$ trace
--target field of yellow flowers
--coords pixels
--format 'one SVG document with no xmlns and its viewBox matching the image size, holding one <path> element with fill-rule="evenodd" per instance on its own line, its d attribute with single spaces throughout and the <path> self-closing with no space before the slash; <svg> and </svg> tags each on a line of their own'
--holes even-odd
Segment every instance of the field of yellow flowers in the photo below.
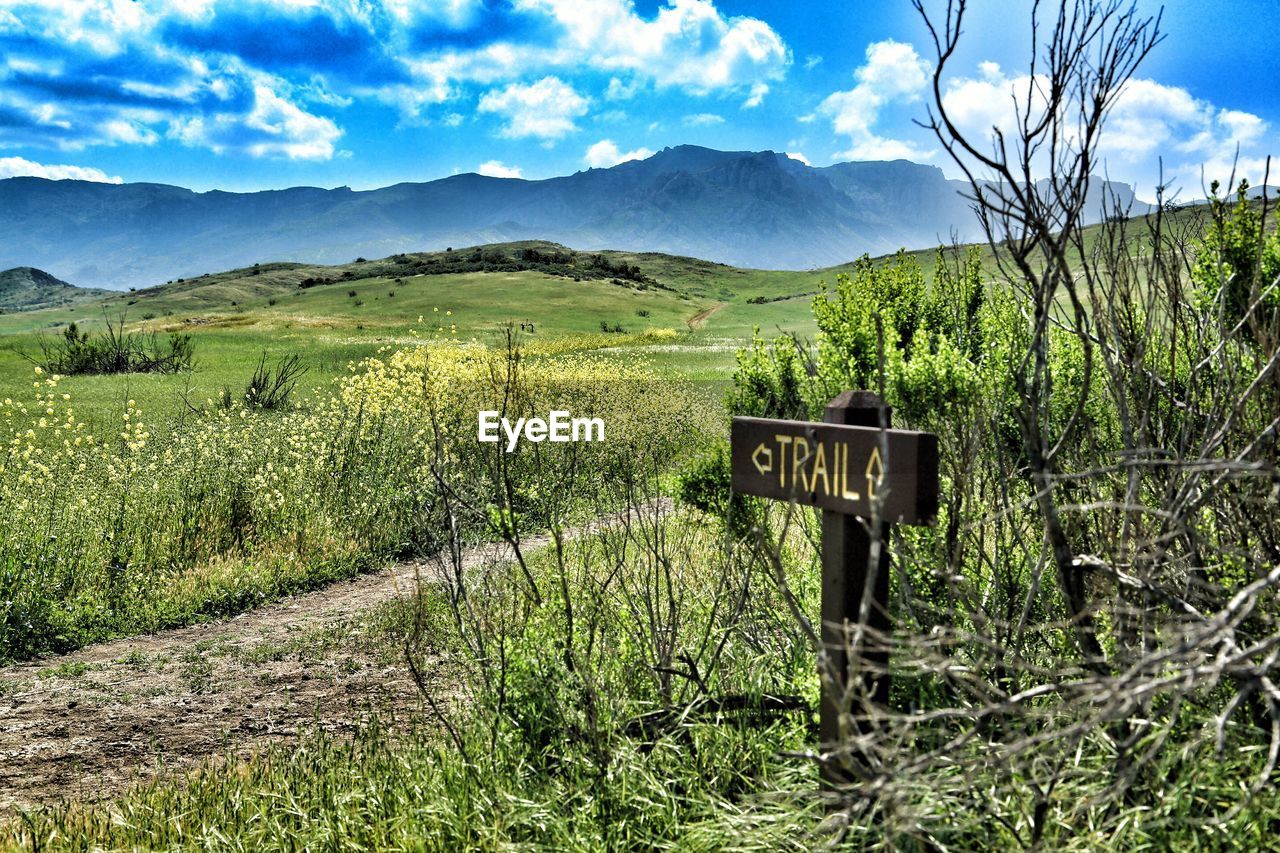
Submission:
<svg viewBox="0 0 1280 853">
<path fill-rule="evenodd" d="M 3 400 L 0 418 L 0 662 L 74 648 L 95 641 L 242 611 L 259 603 L 355 573 L 397 556 L 436 548 L 446 527 L 438 497 L 442 487 L 484 498 L 483 481 L 499 469 L 515 484 L 507 510 L 525 524 L 536 525 L 548 485 L 544 477 L 522 479 L 518 459 L 495 459 L 496 446 L 476 444 L 476 411 L 483 407 L 546 413 L 549 402 L 607 420 L 610 441 L 598 447 L 574 446 L 573 469 L 609 465 L 609 455 L 633 453 L 637 442 L 658 442 L 661 454 L 705 407 L 678 400 L 642 366 L 581 352 L 584 345 L 550 341 L 535 350 L 467 343 L 443 335 L 353 364 L 328 392 L 302 401 L 285 412 L 261 412 L 236 401 L 229 407 L 209 406 L 153 427 L 148 412 L 127 399 L 112 430 L 88 428 L 59 377 L 34 368 L 28 394 Z"/>
</svg>

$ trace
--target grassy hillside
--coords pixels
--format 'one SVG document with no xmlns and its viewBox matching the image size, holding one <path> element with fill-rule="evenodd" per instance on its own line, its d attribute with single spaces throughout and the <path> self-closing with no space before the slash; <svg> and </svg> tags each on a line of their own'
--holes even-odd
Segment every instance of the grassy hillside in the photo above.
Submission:
<svg viewBox="0 0 1280 853">
<path fill-rule="evenodd" d="M 224 387 L 241 389 L 264 352 L 271 359 L 297 354 L 308 369 L 303 388 L 314 392 L 346 372 L 349 363 L 430 334 L 493 342 L 509 324 L 532 342 L 558 341 L 557 348 L 599 350 L 611 358 L 628 359 L 642 353 L 661 369 L 694 379 L 725 379 L 732 370 L 734 350 L 748 340 L 756 326 L 770 334 L 782 330 L 808 334 L 813 328 L 808 295 L 816 291 L 824 273 L 784 273 L 737 269 L 685 258 L 617 253 L 576 253 L 548 243 L 518 243 L 409 255 L 331 266 L 273 263 L 178 280 L 139 291 L 113 293 L 82 303 L 0 316 L 0 392 L 11 394 L 27 385 L 41 337 L 58 336 L 72 323 L 95 334 L 122 317 L 129 330 L 192 335 L 196 343 L 196 370 L 179 375 L 81 376 L 64 380 L 89 419 L 113 419 L 125 400 L 132 399 L 152 413 L 174 415 L 184 411 L 183 397 L 198 403 L 218 396 Z M 572 255 L 572 263 L 521 262 L 517 257 L 527 249 L 546 257 Z M 757 296 L 793 298 L 753 305 L 749 300 Z M 489 261 L 469 261 L 478 252 Z"/>
<path fill-rule="evenodd" d="M 468 329 L 478 331 L 487 324 L 528 321 L 559 333 L 598 330 L 600 321 L 630 329 L 656 326 L 699 326 L 697 314 L 719 303 L 796 296 L 815 292 L 824 271 L 800 272 L 745 270 L 692 259 L 653 254 L 637 255 L 615 252 L 583 253 L 544 243 L 513 243 L 388 258 L 333 266 L 274 263 L 181 279 L 143 290 L 117 293 L 77 306 L 0 319 L 0 333 L 32 331 L 69 322 L 89 324 L 124 314 L 130 322 L 169 325 L 175 322 L 226 320 L 229 316 L 274 324 L 284 317 L 332 318 L 343 325 L 398 326 L 424 308 L 442 307 L 441 294 L 463 299 L 471 312 L 465 319 Z M 567 263 L 529 262 L 518 257 L 528 250 L 573 258 Z M 648 309 L 652 319 L 635 314 Z M 762 319 L 769 320 L 768 309 L 761 309 Z"/>
<path fill-rule="evenodd" d="M 32 367 L 28 357 L 39 354 L 39 335 L 58 335 L 71 323 L 93 332 L 122 317 L 128 329 L 192 335 L 196 343 L 196 370 L 178 375 L 86 376 L 67 379 L 87 418 L 113 417 L 129 398 L 156 414 L 173 415 L 186 410 L 182 400 L 202 401 L 216 397 L 224 388 L 241 389 L 264 353 L 271 359 L 297 354 L 308 371 L 302 386 L 308 391 L 325 387 L 352 362 L 428 334 L 493 342 L 508 324 L 533 342 L 557 341 L 556 348 L 594 350 L 605 357 L 626 360 L 640 356 L 665 375 L 705 381 L 729 379 L 734 368 L 734 354 L 758 329 L 765 337 L 790 332 L 809 337 L 816 331 L 810 306 L 813 296 L 854 264 L 804 271 L 742 269 L 688 257 L 612 251 L 582 252 L 539 240 L 367 259 L 331 266 L 276 262 L 175 280 L 137 291 L 102 293 L 76 303 L 0 315 L 0 391 L 9 394 L 26 386 Z M 1205 212 L 1199 205 L 1176 213 L 1165 223 L 1172 233 L 1200 231 Z M 931 279 L 937 250 L 908 252 Z M 1085 246 L 1096 245 L 1102 228 L 1084 228 Z M 995 275 L 994 255 L 983 245 L 984 267 Z M 1145 233 L 1145 224 L 1136 220 L 1130 229 L 1135 240 Z"/>
<path fill-rule="evenodd" d="M 106 298 L 111 292 L 98 289 L 80 288 L 33 267 L 18 267 L 0 272 L 0 313 L 37 310 L 44 308 L 70 306 Z"/>
</svg>

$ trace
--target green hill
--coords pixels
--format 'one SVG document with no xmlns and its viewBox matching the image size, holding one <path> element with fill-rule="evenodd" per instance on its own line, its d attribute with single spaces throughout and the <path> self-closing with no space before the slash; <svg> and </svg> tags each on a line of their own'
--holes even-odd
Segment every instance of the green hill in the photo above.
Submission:
<svg viewBox="0 0 1280 853">
<path fill-rule="evenodd" d="M 150 325 L 229 323 L 269 327 L 282 321 L 323 326 L 399 327 L 434 309 L 469 309 L 457 322 L 468 333 L 492 328 L 495 322 L 530 322 L 549 331 L 576 332 L 596 330 L 601 322 L 643 329 L 654 325 L 715 333 L 724 337 L 748 337 L 757 325 L 763 332 L 800 331 L 810 322 L 809 299 L 854 263 L 807 270 L 751 269 L 671 254 L 607 250 L 583 251 L 546 241 L 529 240 L 392 256 L 333 265 L 273 262 L 188 277 L 129 292 L 76 289 L 38 270 L 22 268 L 1 274 L 0 293 L 0 311 L 55 309 L 0 321 L 0 334 L 49 328 L 70 322 L 102 324 L 104 315 Z M 1193 238 L 1205 226 L 1205 205 L 1191 205 L 1168 215 L 1162 225 L 1170 234 Z M 1126 240 L 1139 244 L 1148 238 L 1149 219 L 1140 215 L 1131 220 Z M 931 278 L 937 250 L 910 251 Z M 1102 225 L 1082 229 L 1085 249 L 1091 251 L 1103 234 Z M 994 275 L 996 266 L 989 246 L 979 243 L 987 270 Z M 893 254 L 875 260 L 889 263 Z"/>
<path fill-rule="evenodd" d="M 536 352 L 591 351 L 605 359 L 644 359 L 659 371 L 702 380 L 724 380 L 733 373 L 735 350 L 748 342 L 755 327 L 772 336 L 781 330 L 809 336 L 814 328 L 809 296 L 830 273 L 744 270 L 677 256 L 575 251 L 547 242 L 519 242 L 414 254 L 328 266 L 276 262 L 186 278 L 135 291 L 112 292 L 78 304 L 0 315 L 0 396 L 25 394 L 42 341 L 55 341 L 71 323 L 93 335 L 123 318 L 127 331 L 190 334 L 195 345 L 195 370 L 175 375 L 77 376 L 64 381 L 81 417 L 97 429 L 118 421 L 121 399 L 133 399 L 156 418 L 181 417 L 188 398 L 197 406 L 229 389 L 242 389 L 264 353 L 272 361 L 297 354 L 307 371 L 302 394 L 322 389 L 360 359 L 438 335 L 495 342 L 509 323 Z"/>
<path fill-rule="evenodd" d="M 329 266 L 273 262 L 181 279 L 131 292 L 87 291 L 63 285 L 15 288 L 10 292 L 57 294 L 60 300 L 40 310 L 4 311 L 0 319 L 0 391 L 13 395 L 30 387 L 31 358 L 39 356 L 41 343 L 61 334 L 71 322 L 94 335 L 121 318 L 129 331 L 190 334 L 197 348 L 194 371 L 172 376 L 74 377 L 65 383 L 88 420 L 116 418 L 124 393 L 151 411 L 175 417 L 187 410 L 184 400 L 201 401 L 218 396 L 224 388 L 243 388 L 264 353 L 272 360 L 297 354 L 308 371 L 305 386 L 321 389 L 360 359 L 438 335 L 495 343 L 506 325 L 518 330 L 534 351 L 591 350 L 603 359 L 641 359 L 665 374 L 701 381 L 723 381 L 733 376 L 736 350 L 747 345 L 756 329 L 767 338 L 786 333 L 810 340 L 816 331 L 811 305 L 813 296 L 853 264 L 802 271 L 746 269 L 675 255 L 610 251 L 586 252 L 543 241 L 520 241 L 425 253 L 408 253 Z M 1205 224 L 1202 205 L 1176 213 L 1163 223 L 1172 235 L 1191 241 Z M 931 279 L 937 251 L 911 252 Z M 1085 251 L 1091 251 L 1104 237 L 1099 225 L 1084 229 Z M 1127 240 L 1138 243 L 1147 238 L 1148 223 L 1133 221 Z M 983 263 L 997 281 L 991 248 L 982 245 Z M 889 263 L 893 255 L 872 262 Z"/>
<path fill-rule="evenodd" d="M 330 266 L 274 262 L 171 281 L 132 292 L 97 292 L 94 297 L 0 320 L 0 333 L 37 331 L 74 322 L 86 329 L 123 316 L 130 326 L 140 325 L 163 331 L 220 327 L 347 329 L 355 331 L 402 330 L 422 316 L 451 310 L 460 333 L 484 335 L 504 323 L 531 323 L 539 333 L 582 333 L 621 328 L 630 333 L 662 328 L 684 332 L 702 329 L 740 338 L 756 325 L 771 331 L 790 309 L 774 301 L 812 294 L 831 271 L 804 272 L 747 270 L 690 258 L 650 253 L 586 252 L 543 241 L 522 241 L 427 253 L 409 253 Z M 796 299 L 797 317 L 807 317 L 807 299 Z"/>
<path fill-rule="evenodd" d="M 747 339 L 756 327 L 768 336 L 780 331 L 805 333 L 813 327 L 809 299 L 854 263 L 802 271 L 749 269 L 684 256 L 616 251 L 579 251 L 552 242 L 531 240 L 389 256 L 334 265 L 271 262 L 179 279 L 130 292 L 79 289 L 38 270 L 23 267 L 0 275 L 1 336 L 58 327 L 74 322 L 85 328 L 102 325 L 107 317 L 162 331 L 248 326 L 265 333 L 282 328 L 342 329 L 371 334 L 404 329 L 420 316 L 451 310 L 459 334 L 485 336 L 502 323 L 532 323 L 539 332 L 571 334 L 621 328 L 631 333 L 664 328 L 722 339 Z M 1169 233 L 1193 238 L 1204 227 L 1204 205 L 1192 205 L 1169 215 L 1163 224 Z M 1125 239 L 1138 244 L 1149 238 L 1146 217 L 1135 217 Z M 914 250 L 926 276 L 931 278 L 937 250 Z M 1082 230 L 1086 251 L 1096 247 L 1104 229 L 1097 224 Z M 996 267 L 990 247 L 980 243 L 985 266 L 994 277 Z M 892 254 L 875 261 L 891 262 Z"/>
<path fill-rule="evenodd" d="M 48 308 L 71 306 L 107 297 L 111 291 L 80 288 L 59 279 L 39 269 L 31 267 L 18 267 L 0 272 L 0 312 L 30 311 Z"/>
</svg>

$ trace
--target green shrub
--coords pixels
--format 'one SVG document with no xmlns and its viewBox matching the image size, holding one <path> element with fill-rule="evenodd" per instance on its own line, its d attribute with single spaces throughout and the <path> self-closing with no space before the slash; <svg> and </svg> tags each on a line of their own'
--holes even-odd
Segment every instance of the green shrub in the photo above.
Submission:
<svg viewBox="0 0 1280 853">
<path fill-rule="evenodd" d="M 125 332 L 123 319 L 114 323 L 108 319 L 105 331 L 97 334 L 81 330 L 72 322 L 58 338 L 40 337 L 41 356 L 36 362 L 48 373 L 65 376 L 88 374 L 154 373 L 176 373 L 191 368 L 194 358 L 194 341 L 189 334 L 174 333 L 161 341 L 154 332 Z"/>
<path fill-rule="evenodd" d="M 1209 201 L 1210 223 L 1196 249 L 1192 276 L 1203 306 L 1220 306 L 1229 320 L 1237 322 L 1244 319 L 1256 301 L 1260 304 L 1244 326 L 1252 338 L 1264 347 L 1275 345 L 1280 328 L 1280 287 L 1276 286 L 1280 276 L 1280 232 L 1273 228 L 1267 233 L 1263 209 L 1248 200 L 1248 181 L 1240 181 L 1234 206 L 1218 195 L 1219 183 L 1213 182 Z"/>
</svg>

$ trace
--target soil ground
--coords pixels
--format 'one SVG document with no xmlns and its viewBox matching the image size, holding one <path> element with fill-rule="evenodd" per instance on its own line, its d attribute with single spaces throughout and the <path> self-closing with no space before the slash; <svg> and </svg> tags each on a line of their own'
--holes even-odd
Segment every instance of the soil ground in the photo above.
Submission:
<svg viewBox="0 0 1280 853">
<path fill-rule="evenodd" d="M 370 711 L 395 714 L 411 711 L 422 700 L 404 662 L 383 636 L 376 641 L 378 606 L 413 591 L 428 562 L 402 564 L 292 598 L 230 619 L 105 643 L 69 654 L 0 669 L 0 817 L 18 808 L 52 804 L 65 799 L 98 800 L 158 774 L 179 773 L 213 756 L 244 756 L 271 743 L 292 740 L 303 727 L 318 726 L 338 733 L 350 731 Z M 488 545 L 463 552 L 463 568 L 510 556 L 506 546 Z M 546 536 L 524 540 L 528 550 L 548 543 Z"/>
<path fill-rule="evenodd" d="M 720 302 L 693 315 L 687 322 L 689 328 L 694 329 L 703 327 L 712 316 L 727 306 L 728 302 Z"/>
</svg>

